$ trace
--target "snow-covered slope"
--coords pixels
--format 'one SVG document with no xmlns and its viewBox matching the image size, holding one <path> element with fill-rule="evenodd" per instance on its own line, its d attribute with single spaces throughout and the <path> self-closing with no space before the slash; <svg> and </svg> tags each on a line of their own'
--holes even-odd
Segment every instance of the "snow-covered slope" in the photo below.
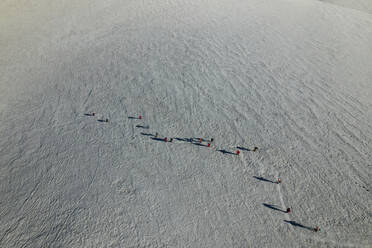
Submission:
<svg viewBox="0 0 372 248">
<path fill-rule="evenodd" d="M 344 7 L 348 8 L 362 11 L 368 13 L 372 14 L 372 1 L 368 0 L 320 0 L 320 1 L 338 5 Z"/>
<path fill-rule="evenodd" d="M 0 243 L 1 247 L 309 247 L 370 247 L 372 226 L 371 208 L 372 110 L 372 18 L 369 14 L 315 1 L 210 0 L 136 1 L 132 0 L 80 1 L 7 1 L 0 2 Z M 189 138 L 215 138 L 211 148 Z M 160 137 L 174 138 L 174 142 L 165 142 L 154 137 L 157 132 Z M 311 231 L 314 226 L 320 226 L 321 232 Z M 271 183 L 281 177 L 282 184 Z M 240 148 L 240 156 L 232 154 Z M 248 151 L 257 145 L 258 151 Z M 289 206 L 292 213 L 284 213 Z M 108 118 L 108 123 L 99 121 Z"/>
</svg>

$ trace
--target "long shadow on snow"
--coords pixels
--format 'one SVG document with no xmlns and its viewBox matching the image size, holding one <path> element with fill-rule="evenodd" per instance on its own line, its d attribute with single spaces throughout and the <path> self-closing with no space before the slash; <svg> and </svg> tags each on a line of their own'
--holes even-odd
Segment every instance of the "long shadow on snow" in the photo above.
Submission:
<svg viewBox="0 0 372 248">
<path fill-rule="evenodd" d="M 136 125 L 136 128 L 149 129 L 149 127 L 147 124 L 146 126 L 140 125 Z"/>
<path fill-rule="evenodd" d="M 238 155 L 236 153 L 230 152 L 223 149 L 219 150 L 216 150 L 224 154 Z"/>
<path fill-rule="evenodd" d="M 198 146 L 209 147 L 207 145 L 199 143 L 191 143 Z"/>
<path fill-rule="evenodd" d="M 292 225 L 292 226 L 299 227 L 313 231 L 314 231 L 314 228 L 307 226 L 305 226 L 301 224 L 294 221 L 291 221 L 285 220 L 283 221 Z"/>
<path fill-rule="evenodd" d="M 192 138 L 181 138 L 175 137 L 177 138 L 173 138 L 179 141 L 182 141 L 191 143 L 193 141 Z"/>
<path fill-rule="evenodd" d="M 260 177 L 252 176 L 255 178 L 261 181 L 273 183 L 275 183 L 275 182 L 268 179 L 262 178 L 264 177 Z"/>
<path fill-rule="evenodd" d="M 199 144 L 200 140 L 201 139 L 203 140 L 201 141 L 211 142 L 212 142 L 212 141 L 202 138 L 184 138 L 177 137 L 173 139 L 175 139 L 181 141 L 192 143 L 193 142 L 198 142 Z"/>
<path fill-rule="evenodd" d="M 128 119 L 139 119 L 141 118 L 130 116 L 129 115 Z"/>
<path fill-rule="evenodd" d="M 238 149 L 246 151 L 253 151 L 248 148 L 237 146 L 237 150 Z"/>
<path fill-rule="evenodd" d="M 274 205 L 263 203 L 264 206 L 271 209 L 285 213 L 288 213 L 285 211 L 280 209 Z"/>
<path fill-rule="evenodd" d="M 165 142 L 164 138 L 160 138 L 152 137 L 151 139 L 153 140 Z"/>
<path fill-rule="evenodd" d="M 156 136 L 154 134 L 141 132 L 140 134 L 146 136 Z"/>
</svg>

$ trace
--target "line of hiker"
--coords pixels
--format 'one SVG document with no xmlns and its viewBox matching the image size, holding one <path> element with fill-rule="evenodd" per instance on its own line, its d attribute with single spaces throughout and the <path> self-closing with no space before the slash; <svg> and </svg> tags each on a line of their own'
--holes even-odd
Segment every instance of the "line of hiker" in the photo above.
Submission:
<svg viewBox="0 0 372 248">
<path fill-rule="evenodd" d="M 202 138 L 189 138 L 183 139 L 175 138 L 171 137 L 171 138 L 166 137 L 160 138 L 160 136 L 158 132 L 156 132 L 155 135 L 155 139 L 162 140 L 165 142 L 172 142 L 175 140 L 173 139 L 183 140 L 188 142 L 193 143 L 203 144 L 203 141 L 207 143 L 206 147 L 211 147 L 214 141 L 214 137 L 209 140 Z M 240 147 L 236 147 L 239 149 L 235 151 L 235 153 L 224 151 L 226 150 L 218 150 L 224 153 L 228 153 L 238 155 L 240 155 L 241 151 L 240 150 L 252 151 L 255 152 L 259 150 L 259 148 L 255 147 L 251 150 L 246 148 Z M 281 179 L 279 178 L 278 177 L 276 181 L 271 181 L 263 178 L 259 178 L 255 177 L 258 179 L 278 184 L 281 184 Z M 144 116 L 140 115 L 137 117 L 127 117 L 130 119 L 135 119 L 142 120 Z M 97 121 L 109 123 L 109 119 L 107 117 L 106 119 L 102 118 Z M 318 226 L 314 228 L 310 228 L 315 232 L 317 232 L 321 230 Z M 290 214 L 291 212 L 291 208 L 287 208 L 285 212 L 285 213 Z M 136 126 L 139 127 L 149 129 L 149 125 L 144 126 L 140 125 Z M 85 115 L 90 116 L 96 116 L 95 112 L 89 114 L 85 114 Z"/>
</svg>

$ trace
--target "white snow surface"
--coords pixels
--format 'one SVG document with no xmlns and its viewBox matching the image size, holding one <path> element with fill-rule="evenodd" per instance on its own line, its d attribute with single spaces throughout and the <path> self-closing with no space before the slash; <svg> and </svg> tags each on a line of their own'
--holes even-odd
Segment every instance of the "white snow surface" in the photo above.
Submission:
<svg viewBox="0 0 372 248">
<path fill-rule="evenodd" d="M 348 8 L 349 8 L 361 11 L 372 14 L 372 1 L 370 0 L 318 0 L 320 1 L 328 3 L 334 4 Z"/>
<path fill-rule="evenodd" d="M 2 0 L 0 7 L 0 247 L 372 247 L 372 82 L 372 14 L 314 0 L 78 0 L 53 1 L 47 0 Z M 210 148 L 187 140 L 198 137 L 215 140 Z M 164 142 L 153 137 L 156 132 L 160 137 L 177 138 L 172 142 Z M 231 155 L 240 147 L 251 149 L 256 146 L 260 149 L 256 152 L 240 149 L 240 155 Z M 321 228 L 320 232 L 311 231 L 316 226 Z M 282 184 L 271 183 L 278 178 Z M 291 214 L 283 212 L 290 206 Z M 131 119 L 140 115 L 144 119 Z M 84 114 L 97 113 L 95 117 Z M 108 118 L 108 123 L 98 121 Z"/>
</svg>

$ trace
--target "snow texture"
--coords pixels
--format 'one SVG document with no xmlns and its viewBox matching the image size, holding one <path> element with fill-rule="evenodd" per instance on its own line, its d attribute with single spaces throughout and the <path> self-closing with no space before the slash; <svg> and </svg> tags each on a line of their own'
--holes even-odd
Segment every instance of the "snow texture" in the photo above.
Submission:
<svg viewBox="0 0 372 248">
<path fill-rule="evenodd" d="M 369 11 L 358 11 L 359 6 L 336 5 L 314 0 L 81 0 L 51 1 L 47 0 L 1 0 L 0 8 L 0 247 L 372 247 L 372 241 L 372 123 L 372 16 Z M 163 137 L 173 138 L 173 142 L 164 142 Z M 318 225 L 321 232 L 312 231 Z M 213 144 L 206 147 L 212 137 Z M 284 212 L 290 206 L 291 213 Z"/>
<path fill-rule="evenodd" d="M 334 4 L 345 7 L 345 8 L 349 8 L 361 11 L 372 14 L 372 1 L 368 0 L 318 0 L 321 1 Z"/>
</svg>

